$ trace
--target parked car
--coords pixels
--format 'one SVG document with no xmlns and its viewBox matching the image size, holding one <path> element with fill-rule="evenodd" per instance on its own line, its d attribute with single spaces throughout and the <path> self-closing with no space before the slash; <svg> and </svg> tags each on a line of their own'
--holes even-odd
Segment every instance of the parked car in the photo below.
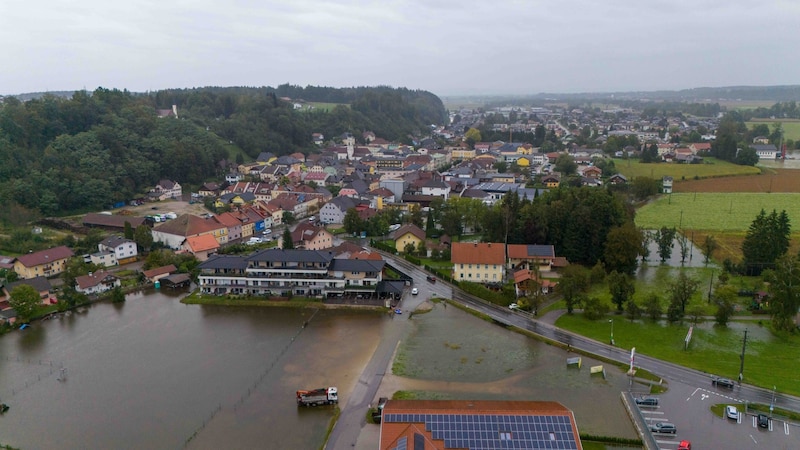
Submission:
<svg viewBox="0 0 800 450">
<path fill-rule="evenodd" d="M 730 388 L 728 389 L 732 389 L 736 386 L 735 385 L 734 381 L 726 378 L 714 377 L 712 377 L 712 384 L 715 384 L 716 386 Z"/>
<path fill-rule="evenodd" d="M 765 414 L 758 414 L 757 418 L 757 422 L 758 426 L 764 428 L 768 428 L 769 426 L 769 417 Z"/>
<path fill-rule="evenodd" d="M 512 303 L 507 307 L 512 310 L 516 310 L 520 309 L 519 305 L 516 303 Z"/>
<path fill-rule="evenodd" d="M 727 405 L 725 411 L 726 417 L 731 419 L 738 420 L 739 416 L 739 413 L 737 407 L 732 405 Z"/>
<path fill-rule="evenodd" d="M 262 233 L 265 234 L 271 234 L 272 232 L 272 230 L 271 229 L 267 229 Z"/>
<path fill-rule="evenodd" d="M 682 440 L 679 444 L 677 450 L 691 450 L 692 446 L 691 447 L 691 442 L 686 440 Z"/>
<path fill-rule="evenodd" d="M 418 292 L 418 288 L 412 288 L 411 293 L 413 295 L 418 295 L 419 291 Z"/>
<path fill-rule="evenodd" d="M 650 426 L 650 431 L 658 433 L 666 433 L 677 434 L 677 429 L 675 424 L 664 422 L 657 422 Z"/>
<path fill-rule="evenodd" d="M 659 399 L 656 397 L 643 397 L 639 398 L 635 399 L 636 404 L 640 405 L 641 406 L 657 406 L 659 403 Z"/>
</svg>

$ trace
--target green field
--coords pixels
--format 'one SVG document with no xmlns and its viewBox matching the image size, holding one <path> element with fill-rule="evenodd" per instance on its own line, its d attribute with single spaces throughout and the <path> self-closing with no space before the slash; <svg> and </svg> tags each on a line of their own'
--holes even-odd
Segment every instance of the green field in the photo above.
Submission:
<svg viewBox="0 0 800 450">
<path fill-rule="evenodd" d="M 630 180 L 636 177 L 642 176 L 660 180 L 665 176 L 671 176 L 676 181 L 687 179 L 727 176 L 757 174 L 761 172 L 759 168 L 754 167 L 737 165 L 714 158 L 705 158 L 705 164 L 684 164 L 666 163 L 644 164 L 632 159 L 621 159 L 613 158 L 617 170 Z"/>
<path fill-rule="evenodd" d="M 682 229 L 730 231 L 746 231 L 762 208 L 768 212 L 786 210 L 794 229 L 800 226 L 800 194 L 784 193 L 675 193 L 670 195 L 664 195 L 639 209 L 636 214 L 636 225 L 648 229 L 656 229 L 664 226 Z"/>
<path fill-rule="evenodd" d="M 752 129 L 754 125 L 767 124 L 772 132 L 773 128 L 773 124 L 777 122 L 782 123 L 782 127 L 784 131 L 784 139 L 791 139 L 796 141 L 800 139 L 800 120 L 792 119 L 779 120 L 773 119 L 765 119 L 761 120 L 746 122 L 748 129 Z"/>
<path fill-rule="evenodd" d="M 800 394 L 800 385 L 797 381 L 796 368 L 785 361 L 796 361 L 800 356 L 800 337 L 793 335 L 781 337 L 773 335 L 768 328 L 769 316 L 759 321 L 733 322 L 726 329 L 708 324 L 694 329 L 690 349 L 684 350 L 684 339 L 688 330 L 688 324 L 670 325 L 662 323 L 656 324 L 640 321 L 632 322 L 621 316 L 614 316 L 614 340 L 618 347 L 628 349 L 635 347 L 637 352 L 716 375 L 734 379 L 738 377 L 744 328 L 748 330 L 748 341 L 745 357 L 744 382 L 767 388 L 777 386 L 778 391 L 795 395 Z M 607 318 L 591 321 L 580 315 L 562 315 L 556 322 L 557 326 L 602 342 L 608 342 L 610 335 L 610 325 Z"/>
<path fill-rule="evenodd" d="M 329 112 L 333 110 L 337 106 L 344 106 L 348 108 L 351 106 L 348 104 L 333 103 L 313 102 L 308 102 L 309 105 L 313 106 L 313 111 L 318 112 Z"/>
</svg>

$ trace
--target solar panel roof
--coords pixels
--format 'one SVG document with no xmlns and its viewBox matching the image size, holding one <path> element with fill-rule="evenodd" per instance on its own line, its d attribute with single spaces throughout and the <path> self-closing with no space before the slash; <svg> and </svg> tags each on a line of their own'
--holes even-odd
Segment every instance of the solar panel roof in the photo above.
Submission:
<svg viewBox="0 0 800 450">
<path fill-rule="evenodd" d="M 433 439 L 445 441 L 445 448 L 479 450 L 508 449 L 575 449 L 579 448 L 575 440 L 575 434 L 569 417 L 564 415 L 518 415 L 496 414 L 440 414 L 384 413 L 383 421 L 387 423 L 424 423 L 426 431 L 430 432 Z M 398 450 L 402 444 L 398 440 Z"/>
</svg>

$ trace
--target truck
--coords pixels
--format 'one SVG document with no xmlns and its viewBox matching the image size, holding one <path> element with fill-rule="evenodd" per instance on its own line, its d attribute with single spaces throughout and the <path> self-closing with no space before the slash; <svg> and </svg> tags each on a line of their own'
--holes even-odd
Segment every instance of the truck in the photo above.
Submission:
<svg viewBox="0 0 800 450">
<path fill-rule="evenodd" d="M 338 389 L 335 387 L 328 387 L 326 388 L 321 388 L 309 390 L 297 390 L 296 395 L 298 406 L 312 406 L 336 404 L 338 403 Z"/>
</svg>

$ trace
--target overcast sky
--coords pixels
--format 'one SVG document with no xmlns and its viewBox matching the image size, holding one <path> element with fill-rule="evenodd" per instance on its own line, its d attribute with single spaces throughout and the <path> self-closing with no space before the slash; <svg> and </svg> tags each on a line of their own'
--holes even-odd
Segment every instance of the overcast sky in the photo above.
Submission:
<svg viewBox="0 0 800 450">
<path fill-rule="evenodd" d="M 95 89 L 99 86 L 140 91 L 208 86 L 276 86 L 283 83 L 339 87 L 383 85 L 428 90 L 438 95 L 563 93 L 674 89 L 711 86 L 800 84 L 800 0 L 387 0 L 381 1 L 329 0 L 0 0 L 0 95 L 53 90 Z"/>
</svg>

